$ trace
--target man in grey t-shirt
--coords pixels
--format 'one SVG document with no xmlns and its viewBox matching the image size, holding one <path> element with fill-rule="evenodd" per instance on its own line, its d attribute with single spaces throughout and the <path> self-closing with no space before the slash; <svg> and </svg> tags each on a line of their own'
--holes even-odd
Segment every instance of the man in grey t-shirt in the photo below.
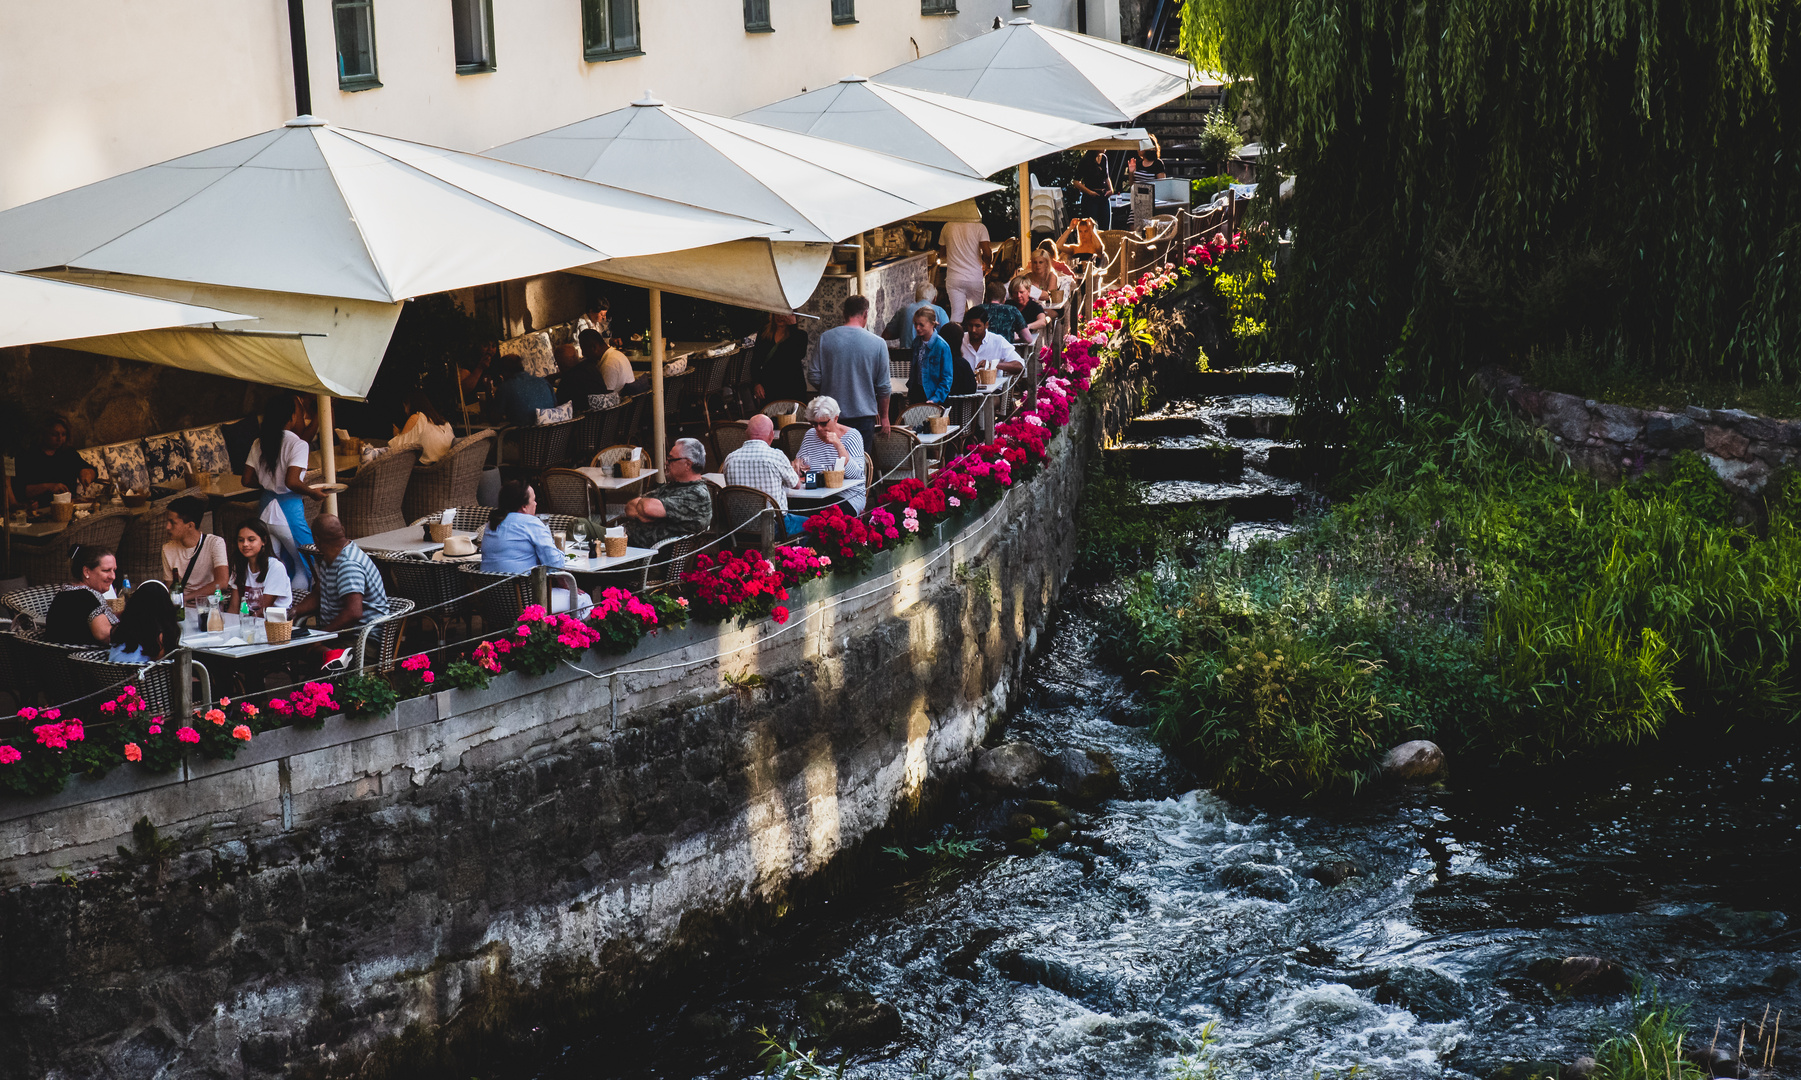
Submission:
<svg viewBox="0 0 1801 1080">
<path fill-rule="evenodd" d="M 890 370 L 886 341 L 866 328 L 869 306 L 866 298 L 855 294 L 843 301 L 844 324 L 821 333 L 807 374 L 819 394 L 837 399 L 841 409 L 839 422 L 862 433 L 865 446 L 871 445 L 876 430 L 889 431 Z"/>
</svg>

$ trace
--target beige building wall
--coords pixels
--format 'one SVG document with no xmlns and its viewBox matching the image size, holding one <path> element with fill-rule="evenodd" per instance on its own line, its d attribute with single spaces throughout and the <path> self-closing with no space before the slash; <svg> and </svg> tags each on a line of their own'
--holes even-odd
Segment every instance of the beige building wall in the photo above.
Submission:
<svg viewBox="0 0 1801 1080">
<path fill-rule="evenodd" d="M 639 0 L 643 56 L 591 63 L 583 57 L 580 0 L 493 0 L 496 71 L 456 75 L 450 0 L 373 0 L 379 87 L 352 92 L 339 90 L 331 0 L 304 0 L 314 113 L 343 126 L 474 151 L 629 104 L 647 89 L 671 104 L 731 115 L 852 75 L 870 75 L 1021 16 L 1074 30 L 1079 0 L 1037 0 L 1017 12 L 1013 0 L 958 0 L 959 14 L 923 17 L 919 0 L 856 0 L 857 24 L 833 26 L 830 0 L 769 0 L 772 33 L 746 33 L 742 0 Z M 0 7 L 0 209 L 277 126 L 294 113 L 286 0 L 5 0 Z M 1087 0 L 1091 34 L 1119 38 L 1119 0 Z"/>
</svg>

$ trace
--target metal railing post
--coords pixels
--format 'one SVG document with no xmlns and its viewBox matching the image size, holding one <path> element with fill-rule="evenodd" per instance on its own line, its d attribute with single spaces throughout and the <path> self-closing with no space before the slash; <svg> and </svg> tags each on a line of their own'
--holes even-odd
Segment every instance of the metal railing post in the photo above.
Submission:
<svg viewBox="0 0 1801 1080">
<path fill-rule="evenodd" d="M 532 586 L 534 602 L 548 611 L 550 610 L 548 579 L 548 570 L 546 566 L 540 565 L 532 569 Z"/>
</svg>

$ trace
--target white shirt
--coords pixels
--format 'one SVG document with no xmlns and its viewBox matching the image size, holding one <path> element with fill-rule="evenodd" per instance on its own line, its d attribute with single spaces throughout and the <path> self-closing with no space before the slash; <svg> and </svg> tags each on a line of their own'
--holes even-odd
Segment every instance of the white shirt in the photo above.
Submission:
<svg viewBox="0 0 1801 1080">
<path fill-rule="evenodd" d="M 940 237 L 940 243 L 946 249 L 947 279 L 954 277 L 959 279 L 982 278 L 984 274 L 980 251 L 980 244 L 991 240 L 986 226 L 980 223 L 968 222 L 949 222 L 944 225 Z"/>
<path fill-rule="evenodd" d="M 291 466 L 298 466 L 304 475 L 307 468 L 310 452 L 308 444 L 292 431 L 283 431 L 280 466 L 273 470 L 265 467 L 262 461 L 262 450 L 260 437 L 252 446 L 247 459 L 247 466 L 255 472 L 262 487 L 273 494 L 285 494 L 291 490 L 287 483 L 288 471 Z"/>
<path fill-rule="evenodd" d="M 1018 360 L 1018 353 L 998 335 L 991 332 L 985 332 L 980 348 L 973 345 L 971 335 L 966 334 L 963 341 L 962 350 L 962 357 L 970 362 L 972 369 L 979 371 L 985 367 L 997 367 L 1001 361 Z"/>
<path fill-rule="evenodd" d="M 601 372 L 603 380 L 609 392 L 615 393 L 637 377 L 628 357 L 621 351 L 609 347 L 603 355 L 601 362 Z"/>
<path fill-rule="evenodd" d="M 433 464 L 448 454 L 455 439 L 454 428 L 447 422 L 441 425 L 434 425 L 421 413 L 415 413 L 409 422 L 412 426 L 389 441 L 389 450 L 396 450 L 416 447 L 421 450 L 419 464 L 426 465 Z"/>
<path fill-rule="evenodd" d="M 264 606 L 288 607 L 292 600 L 292 589 L 290 577 L 281 561 L 271 554 L 266 572 L 259 575 L 252 570 L 248 571 L 242 589 L 245 598 L 255 595 L 264 598 Z"/>
</svg>

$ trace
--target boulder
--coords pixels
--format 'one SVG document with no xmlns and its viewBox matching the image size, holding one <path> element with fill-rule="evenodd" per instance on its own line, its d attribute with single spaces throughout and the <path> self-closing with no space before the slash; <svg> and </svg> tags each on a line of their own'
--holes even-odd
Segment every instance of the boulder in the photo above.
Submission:
<svg viewBox="0 0 1801 1080">
<path fill-rule="evenodd" d="M 1626 970 L 1612 961 L 1592 956 L 1573 956 L 1561 958 L 1545 958 L 1532 963 L 1527 970 L 1532 977 L 1546 984 L 1556 993 L 1566 996 L 1612 996 L 1624 993 L 1630 988 L 1630 977 Z"/>
<path fill-rule="evenodd" d="M 864 991 L 811 992 L 801 999 L 800 1012 L 806 1022 L 827 1044 L 847 1048 L 859 1048 L 883 1045 L 900 1037 L 902 1033 L 902 1020 L 896 1008 Z"/>
<path fill-rule="evenodd" d="M 1065 798 L 1080 802 L 1093 802 L 1117 794 L 1121 786 L 1117 771 L 1110 757 L 1103 751 L 1066 749 L 1054 759 L 1053 774 L 1058 791 Z"/>
<path fill-rule="evenodd" d="M 1646 421 L 1644 431 L 1644 441 L 1648 446 L 1658 449 L 1679 450 L 1683 449 L 1698 450 L 1704 445 L 1704 434 L 1701 426 L 1688 416 L 1659 413 L 1652 413 Z"/>
<path fill-rule="evenodd" d="M 1445 759 L 1442 751 L 1436 744 L 1426 740 L 1413 740 L 1394 747 L 1383 758 L 1379 768 L 1386 778 L 1410 782 L 1428 782 L 1441 776 L 1445 769 Z"/>
<path fill-rule="evenodd" d="M 1564 1070 L 1564 1076 L 1569 1080 L 1589 1080 L 1598 1069 L 1598 1062 L 1594 1057 L 1587 1055 L 1582 1055 L 1577 1057 L 1569 1067 Z"/>
<path fill-rule="evenodd" d="M 1022 790 L 1044 772 L 1049 762 L 1044 754 L 1027 742 L 1010 742 L 997 747 L 979 749 L 975 757 L 974 770 L 977 778 L 987 786 L 1006 791 Z"/>
<path fill-rule="evenodd" d="M 1327 887 L 1331 887 L 1341 884 L 1352 877 L 1359 876 L 1361 871 L 1356 863 L 1346 860 L 1340 860 L 1317 865 L 1309 871 L 1307 876 Z"/>
</svg>

